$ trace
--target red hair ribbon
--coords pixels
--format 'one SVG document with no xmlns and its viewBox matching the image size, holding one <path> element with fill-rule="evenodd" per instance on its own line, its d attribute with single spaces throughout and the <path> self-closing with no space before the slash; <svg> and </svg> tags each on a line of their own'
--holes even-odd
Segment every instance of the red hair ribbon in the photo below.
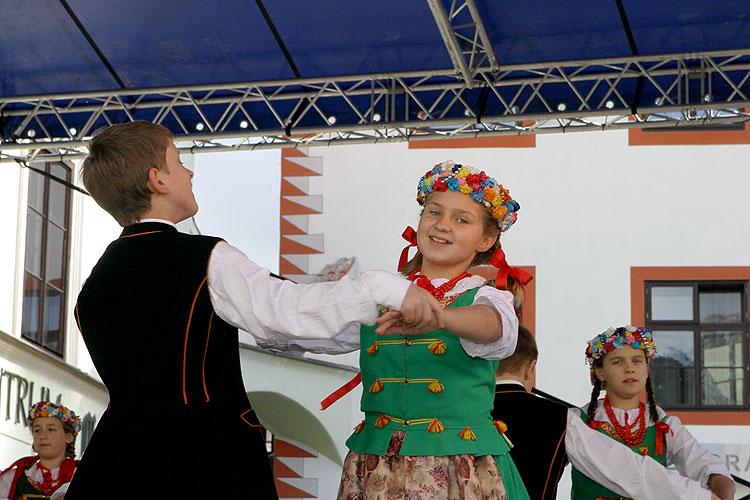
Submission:
<svg viewBox="0 0 750 500">
<path fill-rule="evenodd" d="M 669 432 L 670 433 L 672 432 L 668 424 L 664 422 L 657 422 L 655 425 L 656 429 L 655 450 L 655 455 L 662 455 L 663 451 L 664 435 Z"/>
<path fill-rule="evenodd" d="M 507 278 L 510 276 L 524 286 L 528 284 L 533 278 L 533 276 L 527 272 L 519 268 L 509 266 L 502 248 L 498 247 L 494 252 L 489 262 L 498 269 L 495 281 L 496 288 L 504 291 L 507 287 Z"/>
<path fill-rule="evenodd" d="M 321 402 L 321 411 L 326 409 L 342 397 L 348 393 L 361 383 L 361 371 L 355 377 L 335 391 L 327 397 Z"/>
<path fill-rule="evenodd" d="M 400 256 L 397 270 L 399 270 L 407 263 L 408 257 L 409 248 L 417 246 L 416 235 L 416 231 L 409 225 L 402 234 L 402 238 L 409 243 L 402 251 Z"/>
</svg>

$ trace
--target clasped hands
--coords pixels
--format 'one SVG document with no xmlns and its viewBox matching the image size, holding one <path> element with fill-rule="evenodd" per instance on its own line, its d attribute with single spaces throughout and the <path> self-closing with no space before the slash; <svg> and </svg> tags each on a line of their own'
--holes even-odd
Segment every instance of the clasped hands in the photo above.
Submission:
<svg viewBox="0 0 750 500">
<path fill-rule="evenodd" d="M 436 299 L 427 291 L 416 286 L 410 286 L 405 297 L 400 311 L 389 311 L 380 316 L 377 320 L 378 326 L 374 332 L 379 335 L 414 335 L 423 334 L 434 330 L 443 328 L 445 312 Z"/>
</svg>

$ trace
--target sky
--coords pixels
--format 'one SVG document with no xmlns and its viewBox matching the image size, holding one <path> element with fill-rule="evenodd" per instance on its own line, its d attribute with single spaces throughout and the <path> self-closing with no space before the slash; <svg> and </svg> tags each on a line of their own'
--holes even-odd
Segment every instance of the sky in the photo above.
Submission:
<svg viewBox="0 0 750 500">
<path fill-rule="evenodd" d="M 182 159 L 188 168 L 193 168 L 195 173 L 193 181 L 194 191 L 200 209 L 194 219 L 201 234 L 219 236 L 242 251 L 257 264 L 278 273 L 280 233 L 280 149 L 270 150 L 189 154 L 182 154 Z"/>
</svg>

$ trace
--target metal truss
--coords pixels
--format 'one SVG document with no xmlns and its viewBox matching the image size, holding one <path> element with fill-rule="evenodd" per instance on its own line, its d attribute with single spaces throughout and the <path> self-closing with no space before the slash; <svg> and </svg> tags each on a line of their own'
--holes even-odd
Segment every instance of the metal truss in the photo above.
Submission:
<svg viewBox="0 0 750 500">
<path fill-rule="evenodd" d="M 450 0 L 449 12 L 445 11 L 444 0 L 427 0 L 452 61 L 458 78 L 464 81 L 469 89 L 473 87 L 475 77 L 483 65 L 488 64 L 492 73 L 497 73 L 499 66 L 490 41 L 487 35 L 476 7 L 473 0 L 467 0 L 458 3 L 454 0 Z"/>
<path fill-rule="evenodd" d="M 637 128 L 729 127 L 750 120 L 750 48 L 742 50 L 560 62 L 477 68 L 472 89 L 456 78 L 454 69 L 195 86 L 72 93 L 49 95 L 0 97 L 0 162 L 75 159 L 84 156 L 82 146 L 95 129 L 113 123 L 142 119 L 166 125 L 191 152 L 263 149 L 308 146 L 389 142 Z M 54 148 L 56 155 L 43 152 Z"/>
</svg>

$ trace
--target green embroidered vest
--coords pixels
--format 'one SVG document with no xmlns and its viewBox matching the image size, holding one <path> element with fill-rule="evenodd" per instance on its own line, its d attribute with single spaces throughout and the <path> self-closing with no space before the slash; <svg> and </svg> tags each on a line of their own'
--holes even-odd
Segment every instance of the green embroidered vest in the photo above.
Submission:
<svg viewBox="0 0 750 500">
<path fill-rule="evenodd" d="M 490 413 L 494 402 L 494 374 L 497 367 L 497 361 L 471 357 L 462 348 L 459 337 L 441 330 L 433 331 L 423 335 L 400 336 L 396 335 L 379 336 L 374 333 L 375 327 L 363 326 L 361 330 L 360 368 L 362 373 L 363 394 L 360 408 L 365 414 L 365 419 L 346 442 L 347 446 L 355 452 L 385 455 L 394 429 L 404 431 L 405 435 L 400 454 L 405 455 L 437 456 L 461 454 L 496 455 L 507 453 L 509 447 L 493 423 Z M 459 296 L 449 307 L 470 306 L 478 289 L 472 289 Z"/>
<path fill-rule="evenodd" d="M 573 466 L 571 476 L 572 482 L 571 495 L 571 499 L 576 500 L 618 499 L 625 498 L 618 494 L 602 486 L 586 476 Z M 631 446 L 623 442 L 618 438 L 614 436 L 615 432 L 613 427 L 609 426 L 612 433 L 611 435 L 604 426 L 595 430 L 616 440 L 636 453 L 650 456 L 665 467 L 667 454 L 666 439 L 663 443 L 661 455 L 656 455 L 655 450 L 657 431 L 655 424 L 647 427 L 645 435 L 642 441 L 637 445 Z M 587 422 L 587 416 L 585 412 L 581 410 L 581 417 L 584 422 Z M 662 418 L 661 423 L 666 419 Z"/>
</svg>

